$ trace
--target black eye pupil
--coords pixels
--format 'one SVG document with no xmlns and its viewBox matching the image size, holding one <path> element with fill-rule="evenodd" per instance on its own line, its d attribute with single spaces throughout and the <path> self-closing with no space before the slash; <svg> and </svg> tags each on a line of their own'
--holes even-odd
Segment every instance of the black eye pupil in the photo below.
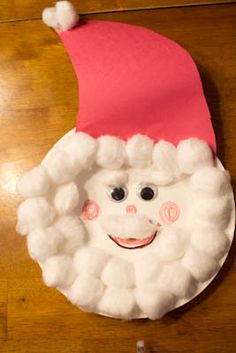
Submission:
<svg viewBox="0 0 236 353">
<path fill-rule="evenodd" d="M 125 193 L 124 189 L 119 187 L 120 188 L 114 188 L 111 192 L 111 197 L 116 201 L 120 201 L 124 199 L 125 197 Z"/>
<path fill-rule="evenodd" d="M 142 198 L 142 199 L 146 200 L 150 200 L 153 199 L 154 195 L 155 197 L 155 193 L 153 189 L 149 187 L 145 187 L 141 190 L 140 195 Z"/>
</svg>

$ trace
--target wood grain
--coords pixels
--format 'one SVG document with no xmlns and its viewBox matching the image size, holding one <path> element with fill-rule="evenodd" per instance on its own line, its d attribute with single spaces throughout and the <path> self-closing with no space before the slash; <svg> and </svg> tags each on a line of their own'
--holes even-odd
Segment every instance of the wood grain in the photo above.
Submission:
<svg viewBox="0 0 236 353">
<path fill-rule="evenodd" d="M 106 12 L 118 12 L 126 10 L 162 8 L 185 6 L 194 6 L 210 4 L 217 4 L 230 3 L 235 2 L 230 0 L 144 0 L 105 0 L 101 1 L 95 0 L 74 0 L 72 1 L 79 13 L 86 14 Z M 0 5 L 0 21 L 18 20 L 35 18 L 37 19 L 41 18 L 42 10 L 46 7 L 54 6 L 55 1 L 49 0 L 43 0 L 39 1 L 31 0 L 1 0 Z"/>
<path fill-rule="evenodd" d="M 77 107 L 77 83 L 68 57 L 56 34 L 36 20 L 0 24 L 0 127 L 0 303 L 0 353 L 7 353 L 50 353 L 93 352 L 102 353 L 135 352 L 136 340 L 145 339 L 147 352 L 230 353 L 235 352 L 236 273 L 235 266 L 232 266 L 233 252 L 219 277 L 204 294 L 183 308 L 169 314 L 161 321 L 136 320 L 131 322 L 124 322 L 91 314 L 83 313 L 74 307 L 56 290 L 47 288 L 42 282 L 39 267 L 29 259 L 24 238 L 16 234 L 15 229 L 16 218 L 15 213 L 20 200 L 15 191 L 15 184 L 19 175 L 39 163 L 50 147 L 63 135 L 74 126 Z M 236 61 L 236 7 L 232 5 L 217 5 L 142 11 L 122 12 L 85 16 L 85 18 L 121 21 L 145 26 L 173 39 L 185 47 L 192 55 L 199 67 L 207 100 L 210 108 L 218 142 L 218 153 L 222 161 L 231 174 L 234 182 L 236 178 L 235 140 L 236 122 Z"/>
</svg>

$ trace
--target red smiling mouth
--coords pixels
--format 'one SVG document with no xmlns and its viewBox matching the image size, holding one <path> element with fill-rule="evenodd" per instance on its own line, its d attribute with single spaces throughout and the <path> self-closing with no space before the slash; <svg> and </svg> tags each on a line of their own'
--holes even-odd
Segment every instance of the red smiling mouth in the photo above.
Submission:
<svg viewBox="0 0 236 353">
<path fill-rule="evenodd" d="M 117 236 L 113 236 L 109 235 L 109 238 L 113 241 L 119 246 L 123 248 L 130 249 L 135 249 L 144 247 L 152 243 L 152 241 L 155 239 L 157 232 L 156 230 L 153 234 L 147 237 L 141 239 L 131 238 L 121 238 Z"/>
</svg>

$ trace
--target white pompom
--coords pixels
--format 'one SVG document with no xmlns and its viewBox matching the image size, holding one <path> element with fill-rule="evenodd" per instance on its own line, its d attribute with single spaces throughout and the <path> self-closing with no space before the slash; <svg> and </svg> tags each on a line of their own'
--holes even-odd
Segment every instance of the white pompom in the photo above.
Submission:
<svg viewBox="0 0 236 353">
<path fill-rule="evenodd" d="M 232 201 L 225 197 L 219 197 L 206 199 L 202 199 L 198 197 L 197 198 L 193 203 L 195 212 L 199 222 L 201 221 L 206 222 L 212 223 L 220 227 L 218 228 L 224 229 L 226 228 L 230 220 L 232 207 Z"/>
<path fill-rule="evenodd" d="M 212 258 L 204 252 L 198 250 L 191 247 L 185 255 L 182 261 L 183 265 L 186 267 L 199 282 L 204 282 L 208 280 L 214 275 L 216 274 L 219 268 L 219 265 L 217 261 Z"/>
<path fill-rule="evenodd" d="M 112 287 L 125 288 L 131 288 L 134 284 L 134 272 L 132 264 L 124 260 L 123 260 L 116 257 L 110 260 L 105 267 L 102 274 L 101 278 L 104 283 L 108 286 Z"/>
<path fill-rule="evenodd" d="M 63 245 L 63 250 L 67 252 L 73 251 L 83 244 L 85 236 L 85 231 L 83 226 L 79 219 L 75 216 L 62 216 L 56 221 L 54 225 L 63 235 L 65 239 L 65 241 Z"/>
<path fill-rule="evenodd" d="M 54 204 L 56 209 L 59 214 L 63 214 L 68 213 L 75 209 L 75 208 L 78 204 L 79 200 L 79 192 L 77 186 L 74 182 L 70 182 L 70 183 L 65 184 L 58 187 L 55 194 L 54 199 Z"/>
<path fill-rule="evenodd" d="M 43 275 L 43 279 L 46 285 L 50 287 L 56 287 L 65 288 L 71 285 L 73 281 L 75 278 L 75 273 L 73 269 L 71 259 L 69 256 L 59 255 L 58 256 L 54 256 L 47 259 L 42 265 Z"/>
<path fill-rule="evenodd" d="M 95 307 L 97 302 L 102 295 L 104 290 L 104 286 L 100 279 L 87 275 L 81 275 L 76 278 L 76 279 L 72 285 L 70 290 L 69 293 L 69 298 L 72 303 L 82 307 L 84 309 L 90 311 Z"/>
<path fill-rule="evenodd" d="M 19 180 L 17 184 L 17 192 L 22 196 L 26 198 L 33 197 L 41 196 L 46 194 L 47 193 L 50 186 L 50 181 L 45 169 L 42 165 L 39 165 L 23 175 Z"/>
<path fill-rule="evenodd" d="M 225 195 L 231 191 L 230 184 L 230 177 L 228 172 L 222 171 L 215 167 L 207 167 L 199 170 L 191 176 L 190 185 L 195 193 L 204 198 L 220 196 Z"/>
<path fill-rule="evenodd" d="M 48 172 L 52 180 L 57 184 L 68 182 L 72 180 L 74 180 L 75 176 L 81 171 L 81 167 L 74 161 L 73 157 L 65 152 L 61 151 L 57 151 L 57 152 L 50 161 L 47 166 Z"/>
<path fill-rule="evenodd" d="M 74 27 L 78 22 L 79 20 L 79 16 L 76 11 L 73 5 L 68 1 L 58 1 L 55 6 L 56 7 L 48 8 L 44 9 L 42 16 L 43 22 L 47 25 L 53 28 L 58 29 L 65 31 L 70 29 Z"/>
<path fill-rule="evenodd" d="M 164 315 L 175 307 L 176 300 L 175 296 L 167 291 L 161 290 L 153 285 L 147 285 L 147 286 L 135 289 L 135 295 L 138 305 L 143 313 L 149 318 L 153 320 L 162 318 Z"/>
<path fill-rule="evenodd" d="M 55 217 L 55 211 L 53 207 L 47 202 L 45 198 L 41 197 L 33 198 L 25 200 L 19 207 L 17 211 L 17 215 L 18 221 L 16 229 L 20 234 L 25 235 L 38 228 L 44 228 L 50 225 L 53 221 Z"/>
<path fill-rule="evenodd" d="M 157 239 L 158 257 L 159 261 L 167 262 L 179 259 L 183 256 L 185 252 L 188 239 L 187 240 L 187 235 L 184 231 L 183 229 L 178 228 L 174 226 L 168 226 L 164 228 L 163 228 L 158 235 Z"/>
<path fill-rule="evenodd" d="M 42 13 L 42 19 L 45 24 L 50 27 L 57 29 L 60 27 L 57 18 L 56 13 L 56 9 L 55 7 L 51 7 L 49 8 L 45 8 Z"/>
<path fill-rule="evenodd" d="M 205 227 L 206 228 L 201 228 L 195 229 L 192 233 L 191 237 L 191 241 L 195 248 L 198 250 L 202 252 L 206 252 L 209 256 L 214 258 L 218 260 L 228 251 L 229 245 L 229 240 L 225 234 L 217 228 L 211 227 L 213 228 L 209 228 Z"/>
<path fill-rule="evenodd" d="M 161 269 L 161 266 L 156 255 L 152 253 L 149 253 L 140 258 L 139 260 L 135 262 L 134 266 L 135 272 L 135 281 L 138 287 L 148 283 L 152 283 L 157 280 L 159 274 Z"/>
<path fill-rule="evenodd" d="M 60 26 L 60 29 L 64 31 L 68 30 L 72 28 L 77 24 L 79 20 L 79 16 L 76 11 L 73 5 L 68 1 L 58 1 L 55 6 L 56 8 L 56 14 L 58 22 Z"/>
<path fill-rule="evenodd" d="M 99 303 L 98 304 L 98 309 L 100 313 L 117 317 L 125 319 L 130 319 L 135 308 L 135 299 L 133 290 L 129 289 L 124 289 L 112 288 L 108 287 L 105 291 Z"/>
<path fill-rule="evenodd" d="M 63 147 L 62 148 L 70 157 L 74 165 L 78 166 L 79 169 L 89 169 L 93 162 L 94 162 L 97 145 L 96 140 L 89 135 L 85 133 L 81 132 L 76 132 L 75 134 L 71 135 L 71 138 L 67 140 Z"/>
<path fill-rule="evenodd" d="M 211 150 L 208 144 L 204 141 L 200 140 L 196 138 L 190 138 L 182 141 L 178 144 L 177 149 L 178 155 L 177 153 L 178 163 L 179 167 L 182 172 L 187 174 L 191 174 L 200 168 L 214 165 L 213 155 Z"/>
<path fill-rule="evenodd" d="M 151 162 L 153 146 L 153 140 L 146 136 L 144 135 L 139 134 L 135 135 L 127 141 L 126 146 L 127 161 L 131 167 L 140 168 L 144 168 L 150 164 Z"/>
<path fill-rule="evenodd" d="M 114 169 L 118 169 L 123 165 L 125 157 L 125 145 L 123 141 L 115 137 L 111 136 L 101 136 L 98 140 L 98 149 L 96 157 L 96 162 L 100 167 L 113 170 Z"/>
<path fill-rule="evenodd" d="M 154 145 L 153 153 L 152 154 L 153 164 L 156 169 L 160 171 L 163 171 L 173 176 L 177 174 L 178 172 L 177 154 L 177 150 L 174 145 L 169 142 L 162 140 L 159 141 L 159 142 Z"/>
<path fill-rule="evenodd" d="M 78 274 L 88 274 L 92 275 L 96 277 L 100 276 L 102 271 L 106 264 L 110 256 L 103 251 L 99 249 L 91 247 L 92 246 L 86 247 L 81 247 L 76 253 L 74 257 L 74 265 L 75 269 Z"/>
<path fill-rule="evenodd" d="M 191 297 L 194 293 L 196 289 L 196 284 L 190 272 L 183 266 L 180 263 L 176 262 L 169 265 L 166 265 L 161 272 L 157 283 L 160 287 L 169 292 L 170 292 L 178 297 L 182 298 L 186 298 Z"/>
<path fill-rule="evenodd" d="M 52 227 L 50 227 L 43 230 L 44 229 L 39 229 L 32 232 L 28 235 L 27 240 L 28 251 L 29 251 L 31 258 L 37 261 L 43 261 L 50 257 L 54 255 L 59 251 L 59 247 L 61 246 L 63 242 L 63 238 L 60 232 L 56 229 Z"/>
</svg>

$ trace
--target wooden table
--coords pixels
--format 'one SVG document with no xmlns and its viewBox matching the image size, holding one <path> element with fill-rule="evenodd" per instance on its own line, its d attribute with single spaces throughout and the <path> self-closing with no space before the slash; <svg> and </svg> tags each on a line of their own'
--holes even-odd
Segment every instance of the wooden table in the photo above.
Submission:
<svg viewBox="0 0 236 353">
<path fill-rule="evenodd" d="M 15 185 L 19 175 L 39 163 L 50 147 L 63 135 L 74 126 L 77 107 L 77 84 L 69 59 L 56 34 L 41 22 L 40 17 L 43 8 L 52 4 L 47 0 L 36 1 L 26 0 L 1 0 L 0 7 L 0 222 L 0 352 L 54 353 L 97 352 L 95 353 L 135 352 L 136 340 L 145 339 L 147 352 L 226 353 L 235 352 L 236 340 L 236 271 L 232 264 L 233 260 L 232 252 L 225 266 L 216 280 L 204 294 L 183 308 L 171 313 L 160 321 L 139 320 L 130 322 L 124 322 L 91 314 L 83 313 L 74 307 L 56 290 L 48 288 L 42 283 L 40 269 L 28 256 L 24 238 L 15 233 L 16 209 L 21 200 L 16 194 Z M 121 21 L 145 26 L 177 41 L 189 51 L 198 65 L 212 116 L 218 144 L 218 154 L 226 168 L 230 170 L 234 182 L 236 177 L 236 161 L 235 157 L 236 139 L 236 6 L 229 1 L 147 0 L 107 0 L 102 2 L 95 0 L 73 1 L 85 18 Z"/>
</svg>

